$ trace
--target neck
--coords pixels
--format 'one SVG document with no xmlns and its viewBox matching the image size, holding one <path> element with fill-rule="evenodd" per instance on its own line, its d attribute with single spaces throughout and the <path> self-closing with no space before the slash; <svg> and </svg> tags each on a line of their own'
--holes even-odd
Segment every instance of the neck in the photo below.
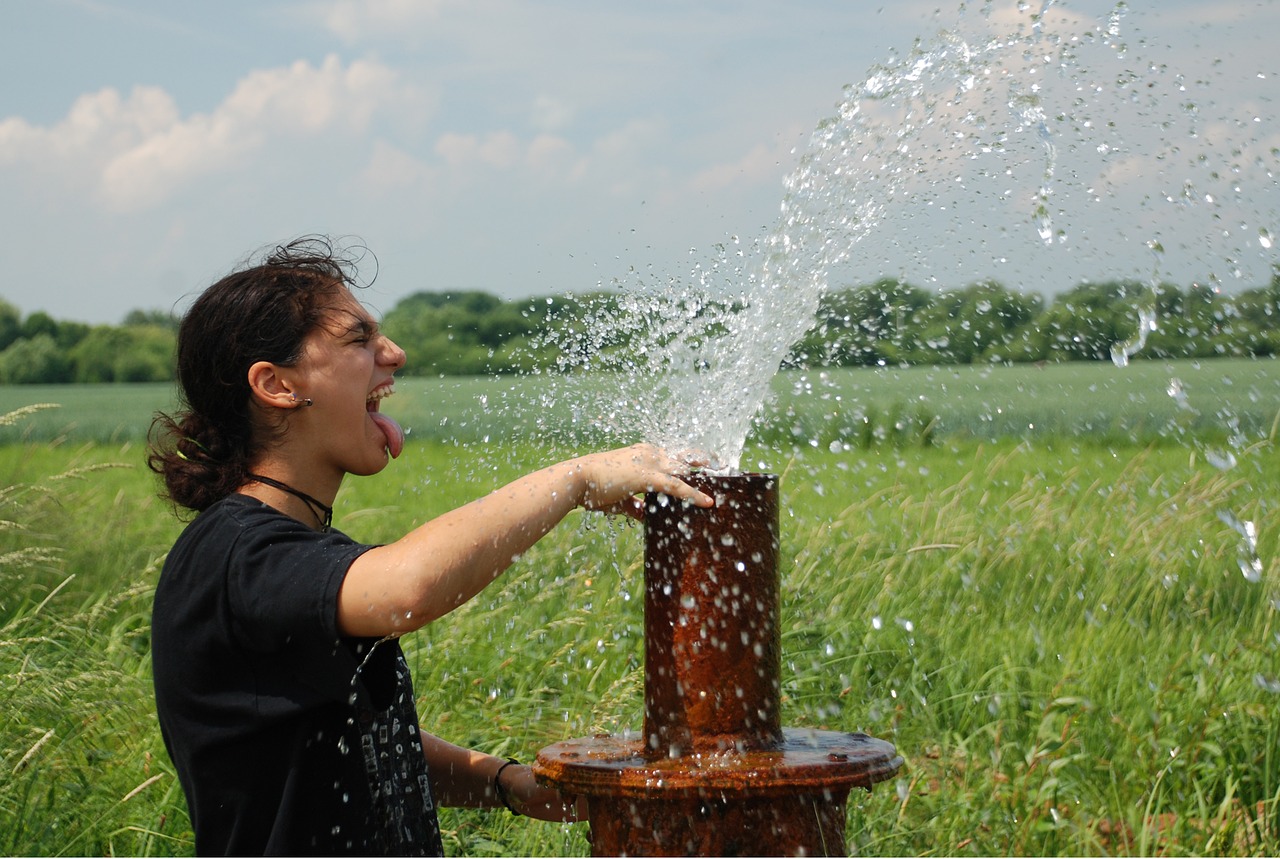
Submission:
<svg viewBox="0 0 1280 859">
<path fill-rule="evenodd" d="M 313 494 L 305 490 L 303 481 L 294 482 L 278 471 L 264 467 L 250 471 L 245 484 L 240 489 L 241 493 L 257 498 L 289 516 L 323 531 L 330 530 L 332 519 L 332 503 L 336 492 Z"/>
</svg>

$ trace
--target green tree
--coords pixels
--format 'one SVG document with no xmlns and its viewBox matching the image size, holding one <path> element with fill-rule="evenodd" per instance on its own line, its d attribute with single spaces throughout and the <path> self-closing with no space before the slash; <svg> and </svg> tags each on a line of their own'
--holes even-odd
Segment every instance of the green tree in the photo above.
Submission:
<svg viewBox="0 0 1280 859">
<path fill-rule="evenodd" d="M 1138 333 L 1140 318 L 1135 311 L 1135 302 L 1149 300 L 1147 285 L 1112 281 L 1103 283 L 1085 282 L 1058 296 L 1033 322 L 1037 333 L 1031 338 L 1037 341 L 1045 360 L 1110 360 L 1114 347 L 1131 341 Z"/>
<path fill-rule="evenodd" d="M 31 339 L 43 334 L 48 335 L 56 341 L 60 324 L 44 311 L 37 311 L 24 318 L 21 328 L 21 337 Z"/>
<path fill-rule="evenodd" d="M 503 303 L 499 298 L 482 292 L 469 291 L 440 293 L 418 292 L 399 302 L 384 318 L 383 327 L 387 334 L 405 350 L 408 357 L 405 372 L 410 375 L 475 375 L 489 372 L 493 351 L 502 345 L 506 331 L 504 324 L 493 322 L 488 318 L 498 313 Z"/>
<path fill-rule="evenodd" d="M 960 290 L 944 291 L 917 319 L 919 325 L 918 344 L 913 357 L 918 361 L 944 364 L 1010 360 L 1022 356 L 1022 348 L 1018 343 L 1018 333 L 1038 315 L 1044 305 L 1039 296 L 1015 293 L 994 280 L 973 284 Z"/>
<path fill-rule="evenodd" d="M 79 383 L 115 382 L 115 358 L 127 345 L 123 330 L 115 326 L 101 325 L 93 328 L 70 353 L 73 369 L 74 382 Z"/>
<path fill-rule="evenodd" d="M 176 341 L 174 331 L 164 325 L 145 324 L 128 326 L 123 329 L 127 345 L 116 358 L 114 365 L 114 377 L 117 382 L 157 382 L 171 380 L 174 376 L 174 360 Z"/>
<path fill-rule="evenodd" d="M 89 332 L 89 326 L 79 322 L 60 322 L 44 311 L 36 311 L 25 318 L 19 327 L 18 336 L 23 338 L 32 339 L 40 335 L 49 335 L 63 349 L 70 349 Z"/>
<path fill-rule="evenodd" d="M 1230 320 L 1224 327 L 1229 333 L 1229 339 L 1238 354 L 1262 357 L 1280 355 L 1280 273 L 1276 273 L 1268 286 L 1244 291 L 1224 302 L 1223 312 Z"/>
<path fill-rule="evenodd" d="M 94 327 L 70 352 L 74 381 L 81 383 L 119 382 L 145 382 L 166 381 L 173 378 L 175 335 L 168 327 L 147 324 L 121 327 L 103 325 Z"/>
<path fill-rule="evenodd" d="M 548 352 L 545 334 L 559 319 L 574 316 L 577 306 L 573 299 L 559 298 L 506 301 L 482 291 L 437 293 L 418 292 L 399 302 L 384 318 L 383 328 L 408 354 L 405 372 L 410 375 L 471 375 L 493 373 L 525 372 L 550 367 L 554 359 Z"/>
<path fill-rule="evenodd" d="M 54 337 L 47 333 L 39 333 L 32 337 L 16 340 L 0 354 L 0 382 L 7 384 L 42 384 L 63 383 L 71 381 L 71 363 L 65 352 L 57 343 Z"/>
<path fill-rule="evenodd" d="M 172 313 L 168 311 L 133 309 L 125 317 L 122 324 L 126 327 L 143 326 L 154 326 L 177 332 L 181 320 Z"/>
<path fill-rule="evenodd" d="M 56 336 L 56 340 L 59 346 L 64 349 L 71 349 L 81 341 L 91 331 L 91 326 L 85 323 L 73 321 L 63 321 L 58 323 L 58 330 Z"/>
<path fill-rule="evenodd" d="M 4 350 L 21 336 L 21 314 L 15 306 L 0 298 L 0 351 Z"/>
<path fill-rule="evenodd" d="M 832 292 L 823 297 L 816 315 L 816 325 L 794 348 L 788 363 L 826 364 L 835 366 L 874 365 L 899 362 L 915 351 L 916 321 L 921 312 L 932 306 L 933 296 L 928 291 L 894 279 L 885 278 L 872 284 Z"/>
</svg>

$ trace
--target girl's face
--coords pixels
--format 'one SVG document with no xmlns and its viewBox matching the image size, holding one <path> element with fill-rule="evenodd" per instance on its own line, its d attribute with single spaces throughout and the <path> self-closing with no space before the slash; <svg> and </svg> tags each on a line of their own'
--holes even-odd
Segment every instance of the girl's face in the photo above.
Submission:
<svg viewBox="0 0 1280 859">
<path fill-rule="evenodd" d="M 364 307 L 345 289 L 341 289 L 321 325 L 306 338 L 302 358 L 293 369 L 295 380 L 291 380 L 298 399 L 309 398 L 314 405 L 295 409 L 288 434 L 298 443 L 308 445 L 320 465 L 328 464 L 342 473 L 364 475 L 376 473 L 403 450 L 404 434 L 398 423 L 380 412 L 380 400 L 394 392 L 393 373 L 405 364 L 405 352 L 379 330 L 378 324 Z"/>
</svg>

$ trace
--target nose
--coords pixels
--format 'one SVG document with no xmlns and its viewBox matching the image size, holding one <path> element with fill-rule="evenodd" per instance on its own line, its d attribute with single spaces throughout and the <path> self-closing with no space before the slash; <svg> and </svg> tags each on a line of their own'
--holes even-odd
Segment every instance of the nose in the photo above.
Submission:
<svg viewBox="0 0 1280 859">
<path fill-rule="evenodd" d="M 403 349 L 396 344 L 393 340 L 383 334 L 381 347 L 378 354 L 380 364 L 391 366 L 395 370 L 402 368 L 405 364 L 407 360 L 407 356 Z"/>
</svg>

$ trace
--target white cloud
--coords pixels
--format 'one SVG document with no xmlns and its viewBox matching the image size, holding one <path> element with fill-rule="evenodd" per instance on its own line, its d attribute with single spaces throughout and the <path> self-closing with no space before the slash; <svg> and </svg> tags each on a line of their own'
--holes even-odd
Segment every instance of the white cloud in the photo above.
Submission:
<svg viewBox="0 0 1280 859">
<path fill-rule="evenodd" d="M 407 188 L 429 185 L 436 180 L 435 171 L 420 159 L 384 140 L 377 140 L 374 144 L 369 161 L 358 177 L 360 185 L 379 191 L 402 191 Z"/>
<path fill-rule="evenodd" d="M 582 168 L 582 161 L 577 159 L 575 150 L 571 143 L 563 138 L 549 134 L 541 134 L 534 138 L 528 148 L 527 159 L 531 166 L 544 173 L 563 173 L 573 175 Z"/>
<path fill-rule="evenodd" d="M 522 160 L 522 146 L 511 131 L 502 131 L 483 135 L 451 133 L 443 135 L 436 144 L 435 152 L 443 158 L 452 169 L 459 170 L 480 166 L 505 170 L 514 166 Z"/>
<path fill-rule="evenodd" d="M 481 134 L 446 133 L 438 138 L 432 151 L 445 162 L 452 179 L 460 183 L 477 182 L 487 174 L 502 173 L 518 181 L 540 183 L 551 180 L 575 180 L 588 166 L 586 160 L 579 157 L 574 147 L 567 139 L 551 134 L 539 134 L 526 141 L 509 130 Z"/>
<path fill-rule="evenodd" d="M 531 110 L 532 123 L 534 127 L 547 131 L 556 131 L 564 128 L 574 119 L 575 109 L 567 100 L 545 94 L 541 94 L 535 97 Z"/>
<path fill-rule="evenodd" d="M 0 166 L 30 170 L 56 184 L 47 191 L 91 196 L 110 211 L 125 212 L 158 206 L 197 177 L 233 170 L 274 142 L 321 138 L 329 134 L 353 136 L 367 130 L 375 114 L 415 102 L 416 96 L 389 67 L 370 61 L 355 61 L 345 65 L 332 54 L 317 67 L 300 60 L 286 67 L 252 71 L 242 78 L 225 100 L 209 113 L 183 117 L 170 94 L 156 87 L 136 87 L 127 98 L 110 88 L 77 99 L 64 119 L 49 127 L 34 126 L 17 117 L 0 121 Z"/>
<path fill-rule="evenodd" d="M 246 154 L 263 147 L 270 137 L 313 137 L 327 133 L 354 134 L 366 129 L 374 112 L 396 97 L 396 74 L 385 66 L 357 60 L 346 67 L 332 54 L 318 68 L 299 60 L 288 67 L 254 71 L 241 80 L 229 97 L 209 115 L 194 115 L 144 139 L 141 143 L 120 153 L 103 171 L 102 190 L 105 201 L 122 211 L 159 203 L 175 188 L 193 177 L 234 167 Z"/>
<path fill-rule="evenodd" d="M 19 117 L 10 117 L 0 122 L 0 166 L 11 166 L 26 170 L 69 170 L 74 176 L 83 172 L 79 165 L 99 167 L 115 153 L 133 146 L 173 125 L 178 119 L 178 111 L 171 97 L 161 89 L 154 87 L 136 87 L 127 98 L 111 87 L 77 98 L 64 119 L 49 127 L 34 125 Z"/>
<path fill-rule="evenodd" d="M 716 191 L 746 182 L 751 184 L 781 177 L 782 164 L 790 162 L 790 146 L 775 146 L 757 145 L 735 162 L 714 165 L 702 170 L 693 177 L 691 183 L 692 187 L 700 191 Z"/>
<path fill-rule="evenodd" d="M 349 43 L 387 37 L 404 37 L 428 27 L 439 20 L 442 13 L 450 7 L 465 8 L 469 5 L 461 0 L 335 0 L 312 4 L 317 10 L 317 17 L 330 32 Z"/>
</svg>

